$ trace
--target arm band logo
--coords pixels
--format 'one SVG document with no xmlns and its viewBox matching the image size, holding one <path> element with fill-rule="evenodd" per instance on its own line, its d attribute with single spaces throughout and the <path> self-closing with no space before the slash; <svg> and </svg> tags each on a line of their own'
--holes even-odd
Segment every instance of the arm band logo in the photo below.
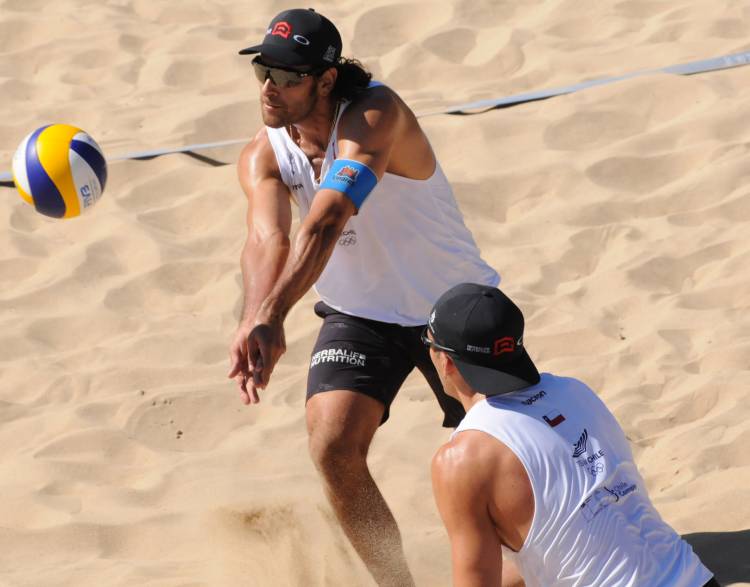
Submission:
<svg viewBox="0 0 750 587">
<path fill-rule="evenodd" d="M 332 189 L 344 193 L 352 201 L 358 210 L 366 198 L 376 185 L 378 181 L 374 172 L 367 166 L 357 161 L 346 159 L 337 159 L 333 163 L 320 186 L 320 189 Z"/>
</svg>

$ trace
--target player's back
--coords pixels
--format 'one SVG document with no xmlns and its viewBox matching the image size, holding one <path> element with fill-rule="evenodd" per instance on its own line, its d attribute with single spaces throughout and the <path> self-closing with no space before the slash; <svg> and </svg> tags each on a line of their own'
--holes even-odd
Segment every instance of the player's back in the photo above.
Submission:
<svg viewBox="0 0 750 587">
<path fill-rule="evenodd" d="M 633 461 L 632 453 L 621 427 L 600 399 L 581 381 L 543 373 L 539 384 L 520 391 L 491 397 L 471 408 L 455 433 L 472 429 L 487 432 L 509 447 L 524 465 L 532 487 L 535 503 L 534 517 L 523 547 L 513 557 L 521 570 L 528 587 L 559 585 L 571 586 L 644 587 L 701 587 L 712 577 L 691 549 L 657 513 L 648 496 L 645 485 Z"/>
</svg>

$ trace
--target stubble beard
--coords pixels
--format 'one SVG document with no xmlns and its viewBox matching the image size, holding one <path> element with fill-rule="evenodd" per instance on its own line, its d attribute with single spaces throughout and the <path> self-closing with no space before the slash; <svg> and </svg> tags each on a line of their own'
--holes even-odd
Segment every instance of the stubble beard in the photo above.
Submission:
<svg viewBox="0 0 750 587">
<path fill-rule="evenodd" d="M 317 88 L 317 84 L 313 84 L 305 102 L 301 104 L 300 109 L 295 111 L 287 111 L 274 114 L 266 111 L 261 104 L 261 115 L 264 125 L 271 128 L 284 128 L 304 120 L 315 110 L 319 97 Z"/>
</svg>

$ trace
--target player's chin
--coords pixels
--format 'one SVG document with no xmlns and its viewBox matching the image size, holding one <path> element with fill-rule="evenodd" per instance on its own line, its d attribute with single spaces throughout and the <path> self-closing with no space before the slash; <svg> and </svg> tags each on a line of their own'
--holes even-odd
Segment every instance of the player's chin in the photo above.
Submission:
<svg viewBox="0 0 750 587">
<path fill-rule="evenodd" d="M 261 114 L 264 125 L 271 128 L 280 128 L 288 126 L 289 122 L 286 111 L 278 107 L 274 107 L 263 104 L 261 106 Z"/>
</svg>

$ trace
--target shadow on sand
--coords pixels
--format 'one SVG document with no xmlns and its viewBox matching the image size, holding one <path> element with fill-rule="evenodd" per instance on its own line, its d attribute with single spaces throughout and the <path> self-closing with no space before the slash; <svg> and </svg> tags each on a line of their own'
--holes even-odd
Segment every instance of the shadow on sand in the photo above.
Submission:
<svg viewBox="0 0 750 587">
<path fill-rule="evenodd" d="M 750 530 L 733 532 L 706 532 L 687 534 L 683 536 L 706 566 L 715 573 L 717 581 L 723 586 L 735 583 L 750 583 Z"/>
</svg>

